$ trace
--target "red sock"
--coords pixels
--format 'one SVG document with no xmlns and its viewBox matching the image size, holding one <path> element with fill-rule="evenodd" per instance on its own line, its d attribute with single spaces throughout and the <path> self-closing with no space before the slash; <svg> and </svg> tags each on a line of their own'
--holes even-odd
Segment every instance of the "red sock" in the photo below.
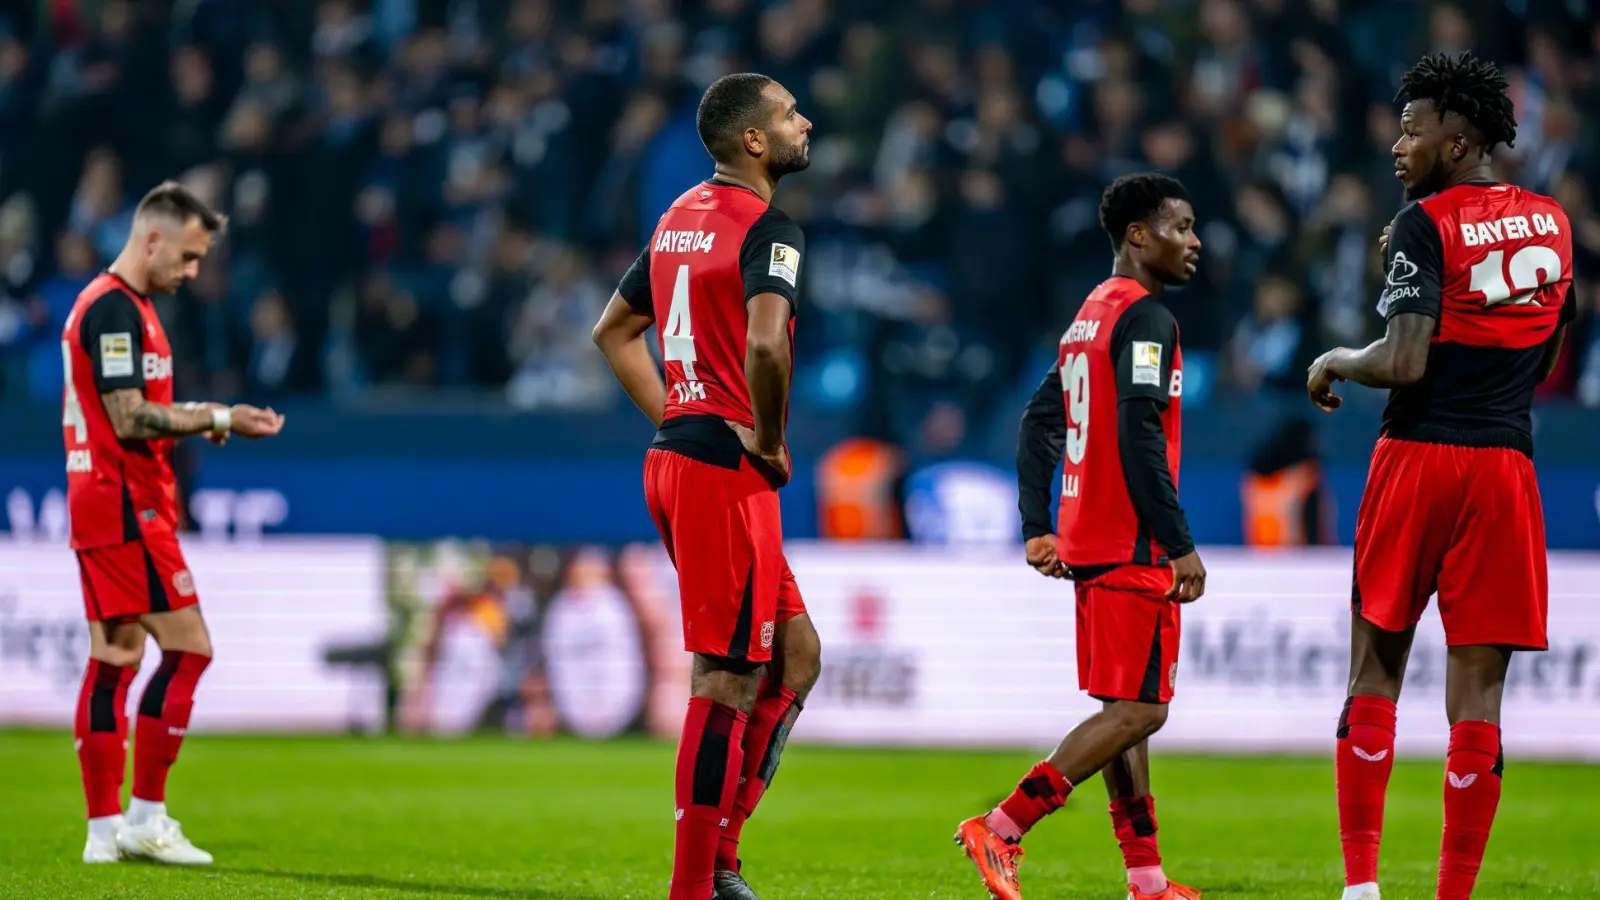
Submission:
<svg viewBox="0 0 1600 900">
<path fill-rule="evenodd" d="M 1037 763 L 1019 783 L 1016 789 L 988 815 L 988 824 L 1007 841 L 1017 843 L 1039 821 L 1063 806 L 1073 787 L 1058 770 L 1046 760 Z"/>
<path fill-rule="evenodd" d="M 1336 788 L 1346 886 L 1376 883 L 1386 790 L 1394 764 L 1394 745 L 1397 713 L 1394 701 L 1379 696 L 1357 695 L 1347 699 L 1339 724 L 1336 757 Z"/>
<path fill-rule="evenodd" d="M 731 812 L 743 756 L 742 744 L 747 716 L 738 710 L 703 697 L 691 697 L 678 749 L 675 786 L 676 824 L 674 865 L 669 900 L 711 900 L 714 894 L 713 879 L 716 853 L 723 824 Z"/>
<path fill-rule="evenodd" d="M 1124 856 L 1125 866 L 1129 870 L 1162 866 L 1157 837 L 1157 823 L 1153 797 L 1147 796 L 1131 798 L 1120 798 L 1112 801 L 1110 807 L 1115 833 Z"/>
<path fill-rule="evenodd" d="M 1498 724 L 1482 721 L 1461 721 L 1452 726 L 1447 761 L 1444 788 L 1444 825 L 1436 900 L 1468 900 L 1480 868 L 1502 790 L 1503 752 Z"/>
<path fill-rule="evenodd" d="M 722 829 L 716 857 L 715 869 L 735 871 L 739 868 L 738 847 L 743 825 L 754 810 L 775 776 L 790 731 L 802 708 L 793 690 L 781 686 L 776 693 L 763 693 L 757 701 L 744 736 L 742 769 L 734 804 L 726 826 Z"/>
<path fill-rule="evenodd" d="M 128 690 L 137 668 L 116 666 L 91 658 L 86 668 L 78 701 L 74 729 L 75 742 L 87 805 L 87 814 L 90 819 L 118 815 L 122 813 L 121 790 L 125 775 L 128 722 L 126 710 Z"/>
<path fill-rule="evenodd" d="M 133 797 L 150 802 L 164 802 L 167 777 L 171 767 L 176 761 L 191 715 L 194 693 L 201 675 L 210 661 L 209 657 L 182 651 L 163 651 L 160 667 L 147 684 L 141 699 L 135 736 Z"/>
</svg>

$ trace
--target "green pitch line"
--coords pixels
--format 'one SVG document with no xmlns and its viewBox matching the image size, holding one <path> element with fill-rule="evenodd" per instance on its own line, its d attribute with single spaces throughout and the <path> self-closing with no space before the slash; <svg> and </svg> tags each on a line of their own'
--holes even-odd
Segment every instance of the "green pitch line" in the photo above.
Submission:
<svg viewBox="0 0 1600 900">
<path fill-rule="evenodd" d="M 70 734 L 0 731 L 0 898 L 119 900 L 174 898 L 504 898 L 508 900 L 664 900 L 670 871 L 673 747 L 641 741 L 615 743 L 246 738 L 194 736 L 172 776 L 168 805 L 192 838 L 218 858 L 210 870 L 171 870 L 138 863 L 89 868 L 78 861 L 83 841 L 82 804 Z M 791 745 L 772 791 L 747 827 L 744 855 L 749 880 L 768 900 L 984 900 L 985 893 L 950 838 L 956 822 L 993 804 L 1037 757 L 1033 754 L 862 751 Z M 1335 900 L 1341 887 L 1331 764 L 1327 760 L 1158 758 L 1154 774 L 1167 871 L 1216 900 Z M 1600 896 L 1600 855 L 1593 852 L 1600 767 L 1540 765 L 1512 760 L 1478 895 L 1486 900 Z M 1120 864 L 1100 783 L 1090 782 L 1029 837 L 1022 878 L 1028 900 L 1124 897 Z M 1382 872 L 1386 899 L 1431 899 L 1441 819 L 1441 763 L 1400 760 L 1392 782 Z"/>
</svg>

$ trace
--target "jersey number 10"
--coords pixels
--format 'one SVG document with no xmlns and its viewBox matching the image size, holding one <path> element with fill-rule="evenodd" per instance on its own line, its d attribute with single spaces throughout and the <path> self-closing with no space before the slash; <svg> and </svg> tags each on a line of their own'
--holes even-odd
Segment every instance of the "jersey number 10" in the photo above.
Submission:
<svg viewBox="0 0 1600 900">
<path fill-rule="evenodd" d="M 669 362 L 677 361 L 682 365 L 685 380 L 672 385 L 677 403 L 684 404 L 706 398 L 705 386 L 696 378 L 695 364 L 697 357 L 694 343 L 689 291 L 690 272 L 687 263 L 678 267 L 668 316 L 663 332 L 663 351 L 665 360 Z"/>
<path fill-rule="evenodd" d="M 1561 278 L 1561 257 L 1555 250 L 1543 245 L 1528 245 L 1514 252 L 1507 267 L 1504 250 L 1494 250 L 1470 269 L 1470 290 L 1483 294 L 1485 307 L 1504 305 L 1528 305 L 1536 302 L 1534 295 L 1541 288 L 1554 283 Z"/>
</svg>

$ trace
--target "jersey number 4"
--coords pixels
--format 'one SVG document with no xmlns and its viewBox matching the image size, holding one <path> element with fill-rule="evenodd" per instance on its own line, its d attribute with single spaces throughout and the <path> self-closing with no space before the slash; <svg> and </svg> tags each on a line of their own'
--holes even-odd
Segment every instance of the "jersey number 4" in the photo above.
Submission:
<svg viewBox="0 0 1600 900">
<path fill-rule="evenodd" d="M 1536 303 L 1536 295 L 1540 288 L 1556 283 L 1562 276 L 1560 255 L 1553 249 L 1540 245 L 1528 245 L 1516 251 L 1506 264 L 1504 250 L 1494 250 L 1470 269 L 1470 290 L 1484 295 L 1484 307 L 1504 305 L 1526 305 Z"/>
<path fill-rule="evenodd" d="M 1090 391 L 1089 386 L 1089 361 L 1086 353 L 1068 353 L 1063 356 L 1060 368 L 1063 387 L 1067 422 L 1065 441 L 1065 454 L 1072 465 L 1081 465 L 1085 457 L 1088 441 Z"/>
<path fill-rule="evenodd" d="M 65 382 L 63 408 L 63 427 L 73 427 L 74 443 L 81 444 L 87 441 L 87 423 L 75 387 L 73 378 L 71 345 L 66 341 L 62 341 L 61 345 L 64 365 Z"/>
<path fill-rule="evenodd" d="M 663 355 L 667 362 L 679 362 L 682 366 L 685 380 L 674 384 L 673 389 L 677 402 L 683 404 L 707 398 L 704 386 L 696 377 L 695 365 L 697 358 L 694 342 L 689 290 L 690 273 L 688 264 L 678 266 L 668 317 L 663 332 Z"/>
</svg>

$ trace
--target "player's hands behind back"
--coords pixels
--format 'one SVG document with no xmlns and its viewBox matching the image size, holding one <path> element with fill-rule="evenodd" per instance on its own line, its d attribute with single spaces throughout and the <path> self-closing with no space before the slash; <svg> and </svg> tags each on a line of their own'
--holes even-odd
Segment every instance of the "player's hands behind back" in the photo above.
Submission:
<svg viewBox="0 0 1600 900">
<path fill-rule="evenodd" d="M 1057 537 L 1053 533 L 1028 539 L 1025 543 L 1025 554 L 1028 564 L 1047 577 L 1060 578 L 1071 578 L 1069 568 L 1060 561 L 1057 552 Z"/>
<path fill-rule="evenodd" d="M 791 476 L 791 461 L 786 447 L 782 445 L 773 453 L 761 452 L 755 433 L 752 429 L 731 420 L 724 420 L 737 436 L 746 452 L 765 463 L 780 478 L 779 486 L 787 484 Z"/>
<path fill-rule="evenodd" d="M 1170 560 L 1170 564 L 1173 574 L 1173 583 L 1166 596 L 1178 603 L 1187 603 L 1198 599 L 1205 592 L 1206 572 L 1197 551 L 1192 551 L 1187 555 Z"/>
<path fill-rule="evenodd" d="M 231 407 L 231 433 L 248 438 L 260 438 L 274 436 L 280 432 L 284 422 L 284 416 L 269 408 L 263 409 L 243 404 L 238 404 Z"/>
</svg>

